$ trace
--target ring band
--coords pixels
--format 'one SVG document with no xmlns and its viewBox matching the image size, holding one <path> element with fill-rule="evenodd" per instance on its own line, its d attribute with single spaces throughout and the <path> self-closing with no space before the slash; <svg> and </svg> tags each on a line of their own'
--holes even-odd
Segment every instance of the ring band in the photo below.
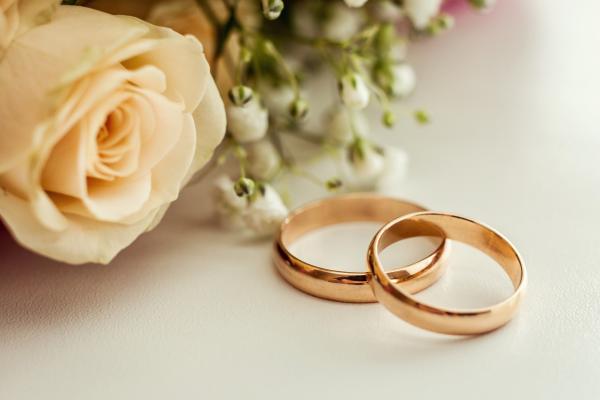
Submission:
<svg viewBox="0 0 600 400">
<path fill-rule="evenodd" d="M 503 236 L 491 228 L 469 219 L 449 214 L 430 212 L 420 212 L 397 218 L 383 226 L 373 238 L 366 256 L 371 276 L 370 283 L 376 298 L 393 313 L 413 325 L 432 331 L 449 334 L 463 335 L 484 333 L 495 329 L 505 324 L 514 316 L 524 296 L 526 284 L 526 271 L 521 258 L 514 246 Z M 507 299 L 490 307 L 466 310 L 454 310 L 435 307 L 421 302 L 401 287 L 393 283 L 381 266 L 379 253 L 391 244 L 403 239 L 416 236 L 434 236 L 459 241 L 479 249 L 488 255 L 501 265 L 514 286 L 514 293 Z"/>
<path fill-rule="evenodd" d="M 274 243 L 273 254 L 274 263 L 281 274 L 288 282 L 300 290 L 315 296 L 332 300 L 345 302 L 366 303 L 377 301 L 368 282 L 368 272 L 347 272 L 322 268 L 304 261 L 293 255 L 288 249 L 293 242 L 308 232 L 330 225 L 349 222 L 370 221 L 384 223 L 397 216 L 425 210 L 421 206 L 401 200 L 368 193 L 357 193 L 332 197 L 310 203 L 294 211 L 282 222 L 279 233 Z M 436 249 L 429 255 L 416 263 L 389 272 L 389 280 L 399 284 L 409 292 L 413 293 L 424 289 L 437 281 L 443 272 L 443 261 L 449 249 L 449 243 L 443 238 Z"/>
</svg>

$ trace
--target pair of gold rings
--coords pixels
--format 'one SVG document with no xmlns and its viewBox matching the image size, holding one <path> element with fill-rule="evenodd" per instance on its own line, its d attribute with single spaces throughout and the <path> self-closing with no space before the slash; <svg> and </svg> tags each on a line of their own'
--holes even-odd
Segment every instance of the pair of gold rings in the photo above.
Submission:
<svg viewBox="0 0 600 400">
<path fill-rule="evenodd" d="M 515 314 L 523 298 L 526 284 L 526 271 L 519 253 L 507 239 L 490 227 L 470 219 L 454 215 L 428 211 L 423 207 L 403 200 L 380 196 L 375 194 L 358 193 L 333 197 L 313 202 L 290 213 L 281 226 L 273 247 L 273 259 L 278 270 L 287 281 L 298 289 L 315 296 L 335 301 L 359 303 L 380 302 L 390 311 L 407 322 L 422 328 L 440 333 L 462 335 L 485 333 L 506 324 Z M 489 307 L 464 310 L 456 310 L 437 307 L 419 301 L 413 294 L 430 286 L 438 280 L 444 272 L 445 263 L 450 251 L 450 240 L 459 241 L 477 248 L 487 254 L 503 268 L 513 284 L 514 292 L 508 299 Z M 329 225 L 363 221 L 385 223 L 374 236 L 367 251 L 367 271 L 360 273 L 322 268 L 299 259 L 289 249 L 292 243 L 307 233 Z M 404 239 L 420 236 L 431 237 L 439 244 L 432 253 L 414 264 L 397 268 L 386 272 L 381 263 L 379 253 L 392 244 Z"/>
</svg>

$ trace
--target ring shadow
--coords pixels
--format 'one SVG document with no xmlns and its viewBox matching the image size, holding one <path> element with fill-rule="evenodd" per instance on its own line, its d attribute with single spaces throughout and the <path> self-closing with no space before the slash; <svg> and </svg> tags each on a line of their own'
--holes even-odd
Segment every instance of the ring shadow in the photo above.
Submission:
<svg viewBox="0 0 600 400">
<path fill-rule="evenodd" d="M 273 262 L 271 268 L 277 280 L 280 284 L 288 287 L 287 296 L 296 297 L 295 301 L 314 303 L 314 307 L 319 307 L 325 304 L 338 308 L 340 313 L 349 312 L 354 312 L 359 308 L 372 308 L 372 314 L 365 320 L 359 321 L 360 328 L 343 324 L 334 324 L 329 327 L 330 333 L 333 337 L 336 345 L 342 348 L 353 348 L 359 359 L 363 357 L 375 357 L 379 361 L 397 364 L 401 359 L 411 363 L 414 357 L 422 358 L 430 356 L 434 358 L 440 357 L 446 352 L 455 352 L 467 346 L 477 345 L 497 336 L 498 332 L 503 331 L 502 327 L 482 335 L 448 335 L 429 332 L 413 326 L 401 320 L 384 309 L 382 305 L 375 303 L 348 303 L 325 299 L 309 294 L 291 286 L 279 272 Z M 348 330 L 364 328 L 366 323 L 378 329 L 364 329 L 365 335 L 348 335 Z M 319 335 L 318 331 L 314 333 L 315 337 Z M 379 321 L 386 320 L 384 324 Z M 365 354 L 359 354 L 364 350 Z M 360 342 L 356 341 L 358 336 Z"/>
</svg>

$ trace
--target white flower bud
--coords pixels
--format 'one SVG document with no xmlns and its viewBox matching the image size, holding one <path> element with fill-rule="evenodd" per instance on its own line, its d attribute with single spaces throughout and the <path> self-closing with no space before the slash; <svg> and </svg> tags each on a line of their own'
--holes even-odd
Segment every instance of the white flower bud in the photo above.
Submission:
<svg viewBox="0 0 600 400">
<path fill-rule="evenodd" d="M 256 195 L 250 203 L 248 208 L 244 214 L 243 219 L 247 227 L 256 234 L 262 236 L 273 234 L 278 228 L 281 223 L 288 213 L 288 211 L 281 198 L 274 188 L 269 185 L 263 184 Z"/>
<path fill-rule="evenodd" d="M 415 110 L 414 115 L 415 120 L 419 123 L 419 124 L 424 125 L 430 122 L 430 118 L 428 114 L 425 110 Z"/>
<path fill-rule="evenodd" d="M 382 155 L 376 151 L 370 146 L 364 148 L 364 153 L 359 157 L 354 157 L 351 161 L 355 176 L 361 181 L 371 181 L 377 177 L 383 170 L 384 166 L 384 160 Z"/>
<path fill-rule="evenodd" d="M 357 7 L 361 7 L 369 0 L 344 0 L 347 6 L 357 8 Z"/>
<path fill-rule="evenodd" d="M 277 19 L 280 15 L 284 7 L 284 4 L 282 0 L 262 0 L 262 4 L 263 14 L 267 19 L 272 20 Z"/>
<path fill-rule="evenodd" d="M 218 205 L 222 205 L 230 210 L 240 211 L 246 208 L 248 202 L 246 198 L 238 196 L 234 188 L 235 184 L 228 176 L 223 175 L 215 180 L 214 184 L 216 201 Z"/>
<path fill-rule="evenodd" d="M 403 10 L 399 6 L 388 0 L 381 0 L 369 4 L 370 10 L 376 19 L 380 21 L 389 22 L 394 22 L 399 20 L 403 15 Z"/>
<path fill-rule="evenodd" d="M 248 160 L 247 168 L 250 175 L 254 178 L 260 180 L 269 180 L 273 178 L 275 174 L 279 171 L 281 164 L 280 156 L 271 141 L 264 139 L 263 140 L 249 144 L 247 147 Z"/>
<path fill-rule="evenodd" d="M 242 85 L 237 85 L 229 89 L 228 96 L 232 103 L 237 106 L 242 106 L 248 103 L 253 97 L 253 90 L 249 87 Z"/>
<path fill-rule="evenodd" d="M 396 121 L 396 117 L 394 113 L 390 110 L 385 110 L 382 116 L 382 121 L 383 125 L 389 128 L 393 127 Z"/>
<path fill-rule="evenodd" d="M 252 99 L 242 106 L 237 106 L 233 104 L 228 105 L 227 110 L 227 128 L 236 140 L 241 143 L 246 143 L 258 140 L 265 136 L 268 128 L 268 113 L 266 109 L 260 105 L 256 95 Z"/>
<path fill-rule="evenodd" d="M 439 12 L 441 6 L 442 0 L 404 0 L 404 9 L 416 29 L 425 29 L 428 25 L 432 17 L 436 16 Z"/>
<path fill-rule="evenodd" d="M 354 138 L 354 134 L 363 137 L 367 136 L 369 131 L 369 124 L 367 119 L 362 112 L 353 112 L 343 107 L 338 106 L 331 112 L 327 114 L 326 130 L 325 132 L 330 142 L 337 145 L 350 144 Z"/>
<path fill-rule="evenodd" d="M 390 89 L 392 96 L 397 97 L 405 97 L 411 93 L 414 89 L 416 84 L 416 77 L 414 69 L 408 64 L 397 64 L 392 67 L 392 80 Z"/>
<path fill-rule="evenodd" d="M 358 32 L 363 26 L 365 22 L 365 14 L 363 10 L 353 10 L 343 4 L 335 2 L 330 2 L 329 9 L 329 17 L 322 26 L 323 32 L 323 36 L 328 39 L 339 41 L 346 40 L 350 38 Z"/>
<path fill-rule="evenodd" d="M 234 191 L 238 197 L 251 197 L 255 193 L 256 187 L 256 183 L 251 179 L 245 177 L 241 177 L 234 183 Z"/>
<path fill-rule="evenodd" d="M 450 29 L 454 26 L 454 18 L 447 14 L 439 14 L 431 19 L 429 24 L 426 31 L 432 35 L 437 35 L 442 33 Z"/>
<path fill-rule="evenodd" d="M 302 98 L 297 98 L 289 104 L 289 112 L 292 118 L 296 120 L 301 120 L 305 118 L 308 113 L 309 109 L 307 101 Z"/>
<path fill-rule="evenodd" d="M 351 109 L 358 110 L 365 108 L 368 104 L 370 95 L 366 84 L 361 76 L 356 73 L 348 73 L 341 78 L 339 82 L 339 89 L 341 98 L 344 104 Z"/>
<path fill-rule="evenodd" d="M 282 115 L 287 114 L 289 104 L 295 99 L 295 93 L 289 85 L 285 84 L 281 84 L 277 86 L 265 83 L 260 87 L 262 95 L 262 98 L 271 115 Z"/>
<path fill-rule="evenodd" d="M 384 170 L 384 158 L 382 154 L 370 144 L 364 141 L 358 141 L 350 145 L 346 161 L 343 165 L 344 176 L 341 181 L 348 183 L 348 187 L 354 190 L 373 190 L 376 186 L 377 180 Z"/>
<path fill-rule="evenodd" d="M 215 180 L 214 185 L 214 194 L 217 216 L 221 225 L 229 229 L 242 229 L 245 225 L 242 218 L 242 214 L 248 205 L 248 201 L 246 197 L 240 197 L 235 193 L 234 186 L 234 182 L 228 177 L 224 175 Z"/>
</svg>

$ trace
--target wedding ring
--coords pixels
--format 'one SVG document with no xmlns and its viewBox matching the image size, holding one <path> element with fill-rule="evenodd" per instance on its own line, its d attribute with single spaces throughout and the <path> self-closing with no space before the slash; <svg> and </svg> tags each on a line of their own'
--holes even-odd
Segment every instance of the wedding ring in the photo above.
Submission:
<svg viewBox="0 0 600 400">
<path fill-rule="evenodd" d="M 401 200 L 367 193 L 357 193 L 328 198 L 310 203 L 290 213 L 281 226 L 273 247 L 273 260 L 279 272 L 289 283 L 302 291 L 321 298 L 345 302 L 366 303 L 377 301 L 369 285 L 367 272 L 348 272 L 323 268 L 304 261 L 293 255 L 289 250 L 290 245 L 300 237 L 307 233 L 326 226 L 350 222 L 368 221 L 384 223 L 395 217 L 424 210 L 421 206 Z M 443 261 L 450 248 L 446 239 L 436 240 L 437 247 L 430 255 L 415 263 L 389 272 L 389 280 L 403 287 L 406 292 L 415 293 L 429 286 L 439 279 L 443 271 Z"/>
<path fill-rule="evenodd" d="M 375 235 L 369 247 L 367 258 L 370 273 L 370 284 L 378 301 L 400 318 L 416 326 L 432 331 L 448 334 L 464 335 L 484 333 L 495 329 L 505 324 L 514 316 L 524 296 L 527 278 L 524 264 L 516 249 L 505 237 L 491 228 L 478 222 L 458 216 L 433 212 L 420 212 L 397 218 L 383 226 Z M 462 242 L 481 250 L 501 265 L 513 284 L 514 292 L 508 299 L 490 307 L 465 310 L 455 310 L 435 307 L 419 301 L 400 285 L 396 285 L 388 276 L 382 267 L 378 253 L 397 241 L 416 236 L 439 237 Z"/>
</svg>

